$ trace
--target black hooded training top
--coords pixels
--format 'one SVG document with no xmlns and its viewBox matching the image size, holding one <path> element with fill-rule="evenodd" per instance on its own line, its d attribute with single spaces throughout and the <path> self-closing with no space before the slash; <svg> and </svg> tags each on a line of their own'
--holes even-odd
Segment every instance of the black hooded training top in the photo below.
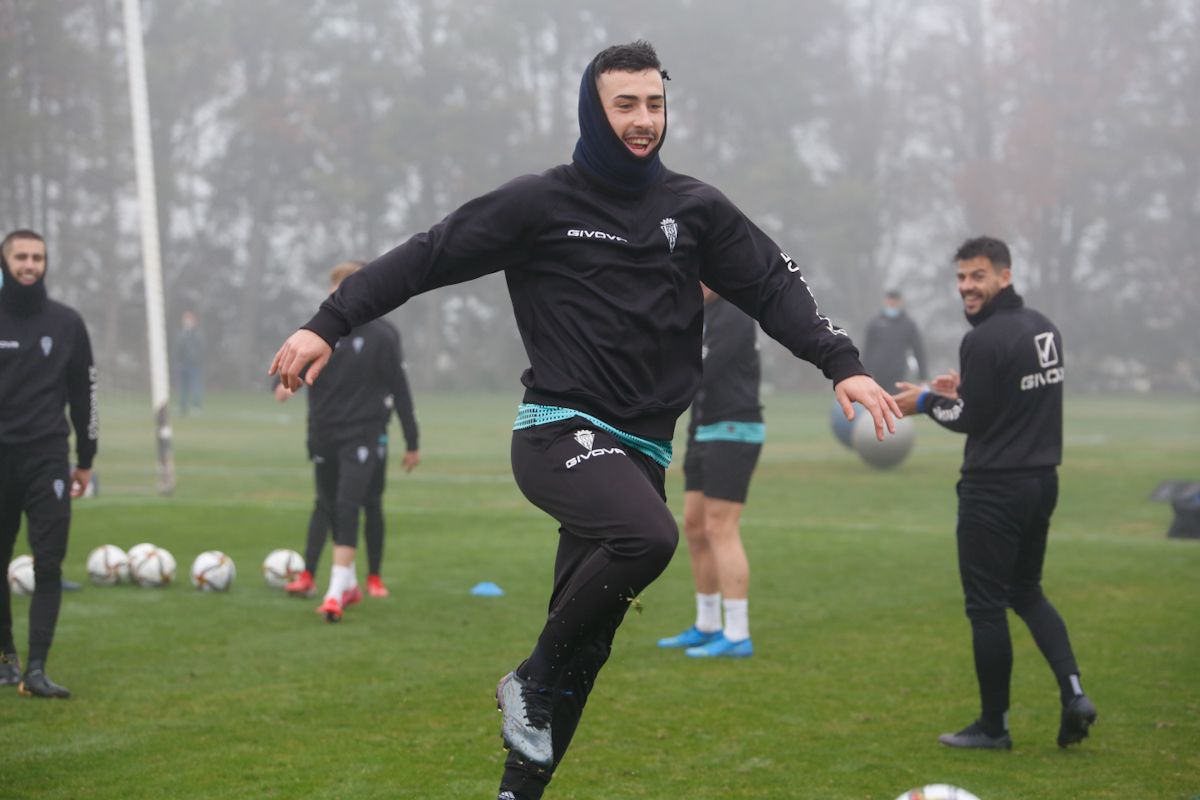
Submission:
<svg viewBox="0 0 1200 800">
<path fill-rule="evenodd" d="M 753 320 L 733 305 L 718 297 L 706 304 L 704 309 L 703 370 L 701 386 L 693 401 L 690 427 L 730 421 L 759 422 L 763 420 L 759 398 L 761 367 L 757 341 L 757 328 Z"/>
<path fill-rule="evenodd" d="M 391 409 L 395 409 L 409 452 L 418 450 L 418 429 L 413 410 L 413 404 L 405 372 L 399 332 L 386 320 L 373 320 L 355 328 L 336 342 L 334 351 L 325 369 L 309 389 L 308 431 L 310 446 L 334 445 L 364 436 L 376 436 L 386 431 Z"/>
<path fill-rule="evenodd" d="M 90 470 L 97 450 L 98 418 L 96 402 L 96 373 L 87 329 L 81 317 L 74 309 L 48 298 L 42 281 L 28 287 L 19 285 L 2 265 L 4 285 L 0 289 L 0 447 L 21 446 L 30 447 L 61 446 L 65 452 L 70 430 L 64 409 L 70 404 L 70 419 L 76 434 L 77 467 Z"/>
<path fill-rule="evenodd" d="M 1061 464 L 1064 363 L 1062 337 L 1053 323 L 1040 312 L 1026 307 L 1011 286 L 1000 291 L 993 300 L 968 319 L 974 328 L 965 335 L 960 348 L 960 380 L 958 401 L 930 394 L 926 412 L 945 428 L 967 434 L 962 474 L 1043 471 Z"/>
<path fill-rule="evenodd" d="M 833 382 L 864 372 L 851 339 L 822 315 L 795 262 L 716 189 L 696 179 L 664 169 L 648 190 L 636 195 L 611 192 L 573 163 L 517 179 L 462 206 L 428 231 L 415 236 L 347 278 L 305 326 L 331 344 L 355 326 L 383 314 L 419 293 L 504 270 L 518 327 L 531 365 L 522 375 L 526 402 L 567 407 L 589 413 L 628 433 L 659 440 L 672 438 L 676 420 L 689 404 L 699 384 L 701 372 L 702 299 L 700 281 L 759 321 L 764 331 L 800 357 L 818 365 Z"/>
</svg>

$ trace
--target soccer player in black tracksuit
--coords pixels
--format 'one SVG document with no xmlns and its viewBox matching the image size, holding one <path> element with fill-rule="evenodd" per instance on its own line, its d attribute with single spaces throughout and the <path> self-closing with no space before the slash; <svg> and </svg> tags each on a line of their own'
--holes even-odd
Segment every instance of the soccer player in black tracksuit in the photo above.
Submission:
<svg viewBox="0 0 1200 800">
<path fill-rule="evenodd" d="M 47 259 L 44 238 L 31 230 L 11 232 L 0 245 L 3 284 L 0 288 L 0 564 L 9 564 L 24 512 L 34 561 L 35 587 L 29 611 L 29 648 L 25 673 L 21 674 L 13 635 L 10 591 L 7 581 L 0 584 L 0 685 L 16 684 L 23 695 L 69 698 L 69 691 L 51 680 L 44 670 L 59 614 L 62 586 L 61 564 L 67 549 L 72 497 L 81 497 L 88 484 L 97 447 L 96 375 L 87 328 L 77 311 L 48 298 L 44 282 Z M 69 466 L 69 428 L 64 409 L 68 406 L 76 437 L 77 466 Z"/>
<path fill-rule="evenodd" d="M 581 82 L 579 113 L 581 132 L 572 163 L 522 177 L 465 204 L 427 232 L 415 236 L 346 280 L 309 323 L 284 343 L 269 368 L 290 387 L 318 376 L 334 342 L 352 328 L 425 291 L 503 270 L 530 366 L 521 377 L 526 391 L 513 429 L 513 474 L 524 495 L 559 522 L 558 551 L 548 617 L 531 655 L 496 687 L 504 740 L 511 749 L 499 792 L 505 800 L 538 798 L 569 745 L 596 674 L 609 656 L 613 637 L 631 601 L 668 565 L 679 535 L 665 498 L 664 478 L 674 426 L 701 382 L 702 280 L 759 322 L 767 333 L 824 370 L 848 414 L 855 398 L 874 416 L 878 436 L 893 426 L 894 401 L 864 372 L 851 339 L 821 316 L 795 262 L 713 187 L 665 168 L 658 157 L 666 126 L 664 75 L 651 45 L 640 42 L 605 50 L 588 65 Z"/>
<path fill-rule="evenodd" d="M 685 480 L 684 523 L 696 593 L 696 623 L 680 634 L 658 640 L 659 647 L 684 649 L 688 657 L 750 657 L 753 653 L 748 617 L 749 565 L 740 535 L 740 518 L 748 493 L 750 480 L 766 437 L 759 396 L 761 370 L 757 339 L 757 326 L 745 313 L 704 286 L 703 382 L 693 401 L 684 466 Z"/>
<path fill-rule="evenodd" d="M 346 607 L 362 600 L 353 563 L 356 554 L 359 511 L 362 507 L 368 554 L 368 590 L 375 598 L 388 595 L 380 576 L 384 533 L 382 495 L 385 484 L 388 422 L 393 408 L 398 418 L 407 444 L 402 466 L 409 472 L 419 463 L 418 431 L 404 365 L 399 332 L 385 320 L 378 319 L 363 323 L 338 340 L 322 381 L 309 389 L 308 452 L 314 465 L 316 500 L 307 535 L 305 573 L 286 587 L 290 593 L 307 596 L 314 591 L 313 576 L 327 532 L 333 529 L 335 552 L 329 588 L 318 611 L 330 622 L 339 622 Z M 337 265 L 331 272 L 331 291 L 363 265 L 351 260 Z M 292 393 L 281 384 L 276 387 L 276 397 L 282 402 Z"/>
<path fill-rule="evenodd" d="M 960 372 L 937 376 L 930 392 L 906 382 L 896 400 L 905 413 L 925 413 L 948 429 L 967 434 L 958 497 L 957 543 L 960 575 L 972 632 L 975 665 L 983 710 L 978 720 L 957 733 L 941 735 L 940 741 L 948 746 L 1005 749 L 1012 747 L 1007 718 L 1013 656 L 1006 611 L 1010 607 L 1023 619 L 1058 681 L 1062 706 L 1058 744 L 1063 747 L 1083 740 L 1098 713 L 1080 685 L 1079 672 L 1064 621 L 1042 592 L 1041 578 L 1050 521 L 1058 495 L 1057 465 L 1061 462 L 1064 356 L 1060 332 L 1046 316 L 1026 306 L 1011 286 L 1011 256 L 1001 240 L 983 236 L 966 241 L 956 253 L 958 287 L 971 329 L 960 347 Z"/>
</svg>

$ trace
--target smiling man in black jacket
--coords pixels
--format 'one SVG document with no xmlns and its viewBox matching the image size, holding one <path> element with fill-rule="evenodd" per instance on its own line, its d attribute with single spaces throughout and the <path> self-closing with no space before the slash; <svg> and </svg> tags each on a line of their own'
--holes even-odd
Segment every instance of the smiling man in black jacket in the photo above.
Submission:
<svg viewBox="0 0 1200 800">
<path fill-rule="evenodd" d="M 825 372 L 847 414 L 856 399 L 872 414 L 879 437 L 893 427 L 894 401 L 865 373 L 851 339 L 821 314 L 795 262 L 714 187 L 664 168 L 658 155 L 666 132 L 665 74 L 651 45 L 638 42 L 605 49 L 588 65 L 581 79 L 578 140 L 572 163 L 518 178 L 460 207 L 426 233 L 418 234 L 346 280 L 305 326 L 282 345 L 269 370 L 290 387 L 298 386 L 302 369 L 315 382 L 339 336 L 422 292 L 504 270 L 517 324 L 531 365 L 521 376 L 526 391 L 514 427 L 511 456 L 514 476 L 523 494 L 560 524 L 549 616 L 531 654 L 496 687 L 504 740 L 511 750 L 498 796 L 507 800 L 539 799 L 574 734 L 590 689 L 632 600 L 663 571 L 675 551 L 679 531 L 665 500 L 664 478 L 676 422 L 701 383 L 702 281 L 752 317 L 774 338 Z"/>
<path fill-rule="evenodd" d="M 0 564 L 9 564 L 24 512 L 28 523 L 27 533 L 34 560 L 35 586 L 29 613 L 29 644 L 27 669 L 21 675 L 12 630 L 10 591 L 6 580 L 0 587 L 0 686 L 17 683 L 20 694 L 65 699 L 70 691 L 52 681 L 43 671 L 54 634 L 61 601 L 62 583 L 61 564 L 67 549 L 72 497 L 81 497 L 89 482 L 97 448 L 96 375 L 88 334 L 81 316 L 74 310 L 47 297 L 44 279 L 48 261 L 44 238 L 30 229 L 11 232 L 0 245 L 3 285 L 0 289 Z M 70 467 L 68 446 L 69 426 L 63 410 L 69 405 L 76 436 L 77 467 Z"/>
<path fill-rule="evenodd" d="M 975 665 L 983 710 L 978 720 L 957 733 L 941 735 L 938 740 L 951 747 L 1007 749 L 1012 746 L 1007 717 L 1013 656 L 1006 611 L 1011 607 L 1024 621 L 1058 681 L 1062 706 L 1058 746 L 1080 743 L 1097 717 L 1096 709 L 1084 692 L 1064 621 L 1042 592 L 1041 578 L 1050 521 L 1058 496 L 1057 466 L 1061 462 L 1064 360 L 1061 334 L 1048 317 L 1026 306 L 1012 287 L 1010 251 L 1004 242 L 987 236 L 967 240 L 956 253 L 958 288 L 971 329 L 961 341 L 959 372 L 936 377 L 931 390 L 903 382 L 896 400 L 905 414 L 925 413 L 950 430 L 967 434 L 960 480 L 957 537 L 960 576 L 972 630 Z"/>
</svg>

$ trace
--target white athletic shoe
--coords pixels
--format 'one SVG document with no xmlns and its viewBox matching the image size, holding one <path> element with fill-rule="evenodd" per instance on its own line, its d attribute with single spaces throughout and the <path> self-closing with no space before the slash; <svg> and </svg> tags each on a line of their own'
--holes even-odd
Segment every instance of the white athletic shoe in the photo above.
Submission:
<svg viewBox="0 0 1200 800">
<path fill-rule="evenodd" d="M 521 757 L 540 767 L 550 767 L 553 763 L 551 732 L 552 701 L 549 691 L 535 687 L 511 671 L 499 681 L 496 691 L 497 706 L 502 713 L 502 737 L 506 747 Z"/>
</svg>

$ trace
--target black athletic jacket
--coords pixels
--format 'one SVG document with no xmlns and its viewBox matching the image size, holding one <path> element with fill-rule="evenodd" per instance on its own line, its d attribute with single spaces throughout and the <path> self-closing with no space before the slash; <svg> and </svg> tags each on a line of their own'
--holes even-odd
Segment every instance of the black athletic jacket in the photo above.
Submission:
<svg viewBox="0 0 1200 800">
<path fill-rule="evenodd" d="M 948 429 L 967 434 L 962 474 L 1031 471 L 1055 468 L 1061 461 L 1064 364 L 1062 339 L 1058 330 L 1046 316 L 1025 306 L 1012 287 L 1007 287 L 968 321 L 975 327 L 965 335 L 960 348 L 960 381 L 958 401 L 930 394 L 927 411 L 932 418 Z"/>
<path fill-rule="evenodd" d="M 526 402 L 562 406 L 590 413 L 629 433 L 656 439 L 672 439 L 675 421 L 691 402 L 701 377 L 702 299 L 699 280 L 758 320 L 766 332 L 797 355 L 817 365 L 834 381 L 865 372 L 850 338 L 819 313 L 814 299 L 793 261 L 714 187 L 665 169 L 651 188 L 636 194 L 611 191 L 572 164 L 516 179 L 462 206 L 427 232 L 419 234 L 347 278 L 305 327 L 332 343 L 354 326 L 386 312 L 422 292 L 504 270 L 515 315 L 531 365 L 522 376 Z"/>
<path fill-rule="evenodd" d="M 377 319 L 358 326 L 337 341 L 329 362 L 309 390 L 308 430 L 310 447 L 334 444 L 364 436 L 374 436 L 386 431 L 390 410 L 393 406 L 403 431 L 407 450 L 418 450 L 418 429 L 413 410 L 413 404 L 405 371 L 399 332 L 387 320 Z"/>
<path fill-rule="evenodd" d="M 761 367 L 757 341 L 757 327 L 752 319 L 736 307 L 721 298 L 716 298 L 704 307 L 703 370 L 701 386 L 693 401 L 690 428 L 726 421 L 759 422 L 763 420 L 759 398 Z"/>
<path fill-rule="evenodd" d="M 862 355 L 864 364 L 880 385 L 888 392 L 897 392 L 895 383 L 905 378 L 908 372 L 907 363 L 908 352 L 912 352 L 917 364 L 919 380 L 924 381 L 926 377 L 926 360 L 923 342 L 915 322 L 905 311 L 901 310 L 894 318 L 882 313 L 876 316 L 868 325 Z"/>
<path fill-rule="evenodd" d="M 98 445 L 98 414 L 96 402 L 96 372 L 87 329 L 81 317 L 73 308 L 44 297 L 35 313 L 17 313 L 6 303 L 0 303 L 0 447 L 7 448 L 14 445 L 38 447 L 60 443 L 64 450 L 71 430 L 64 412 L 69 403 L 71 423 L 76 433 L 77 467 L 91 470 Z"/>
</svg>

